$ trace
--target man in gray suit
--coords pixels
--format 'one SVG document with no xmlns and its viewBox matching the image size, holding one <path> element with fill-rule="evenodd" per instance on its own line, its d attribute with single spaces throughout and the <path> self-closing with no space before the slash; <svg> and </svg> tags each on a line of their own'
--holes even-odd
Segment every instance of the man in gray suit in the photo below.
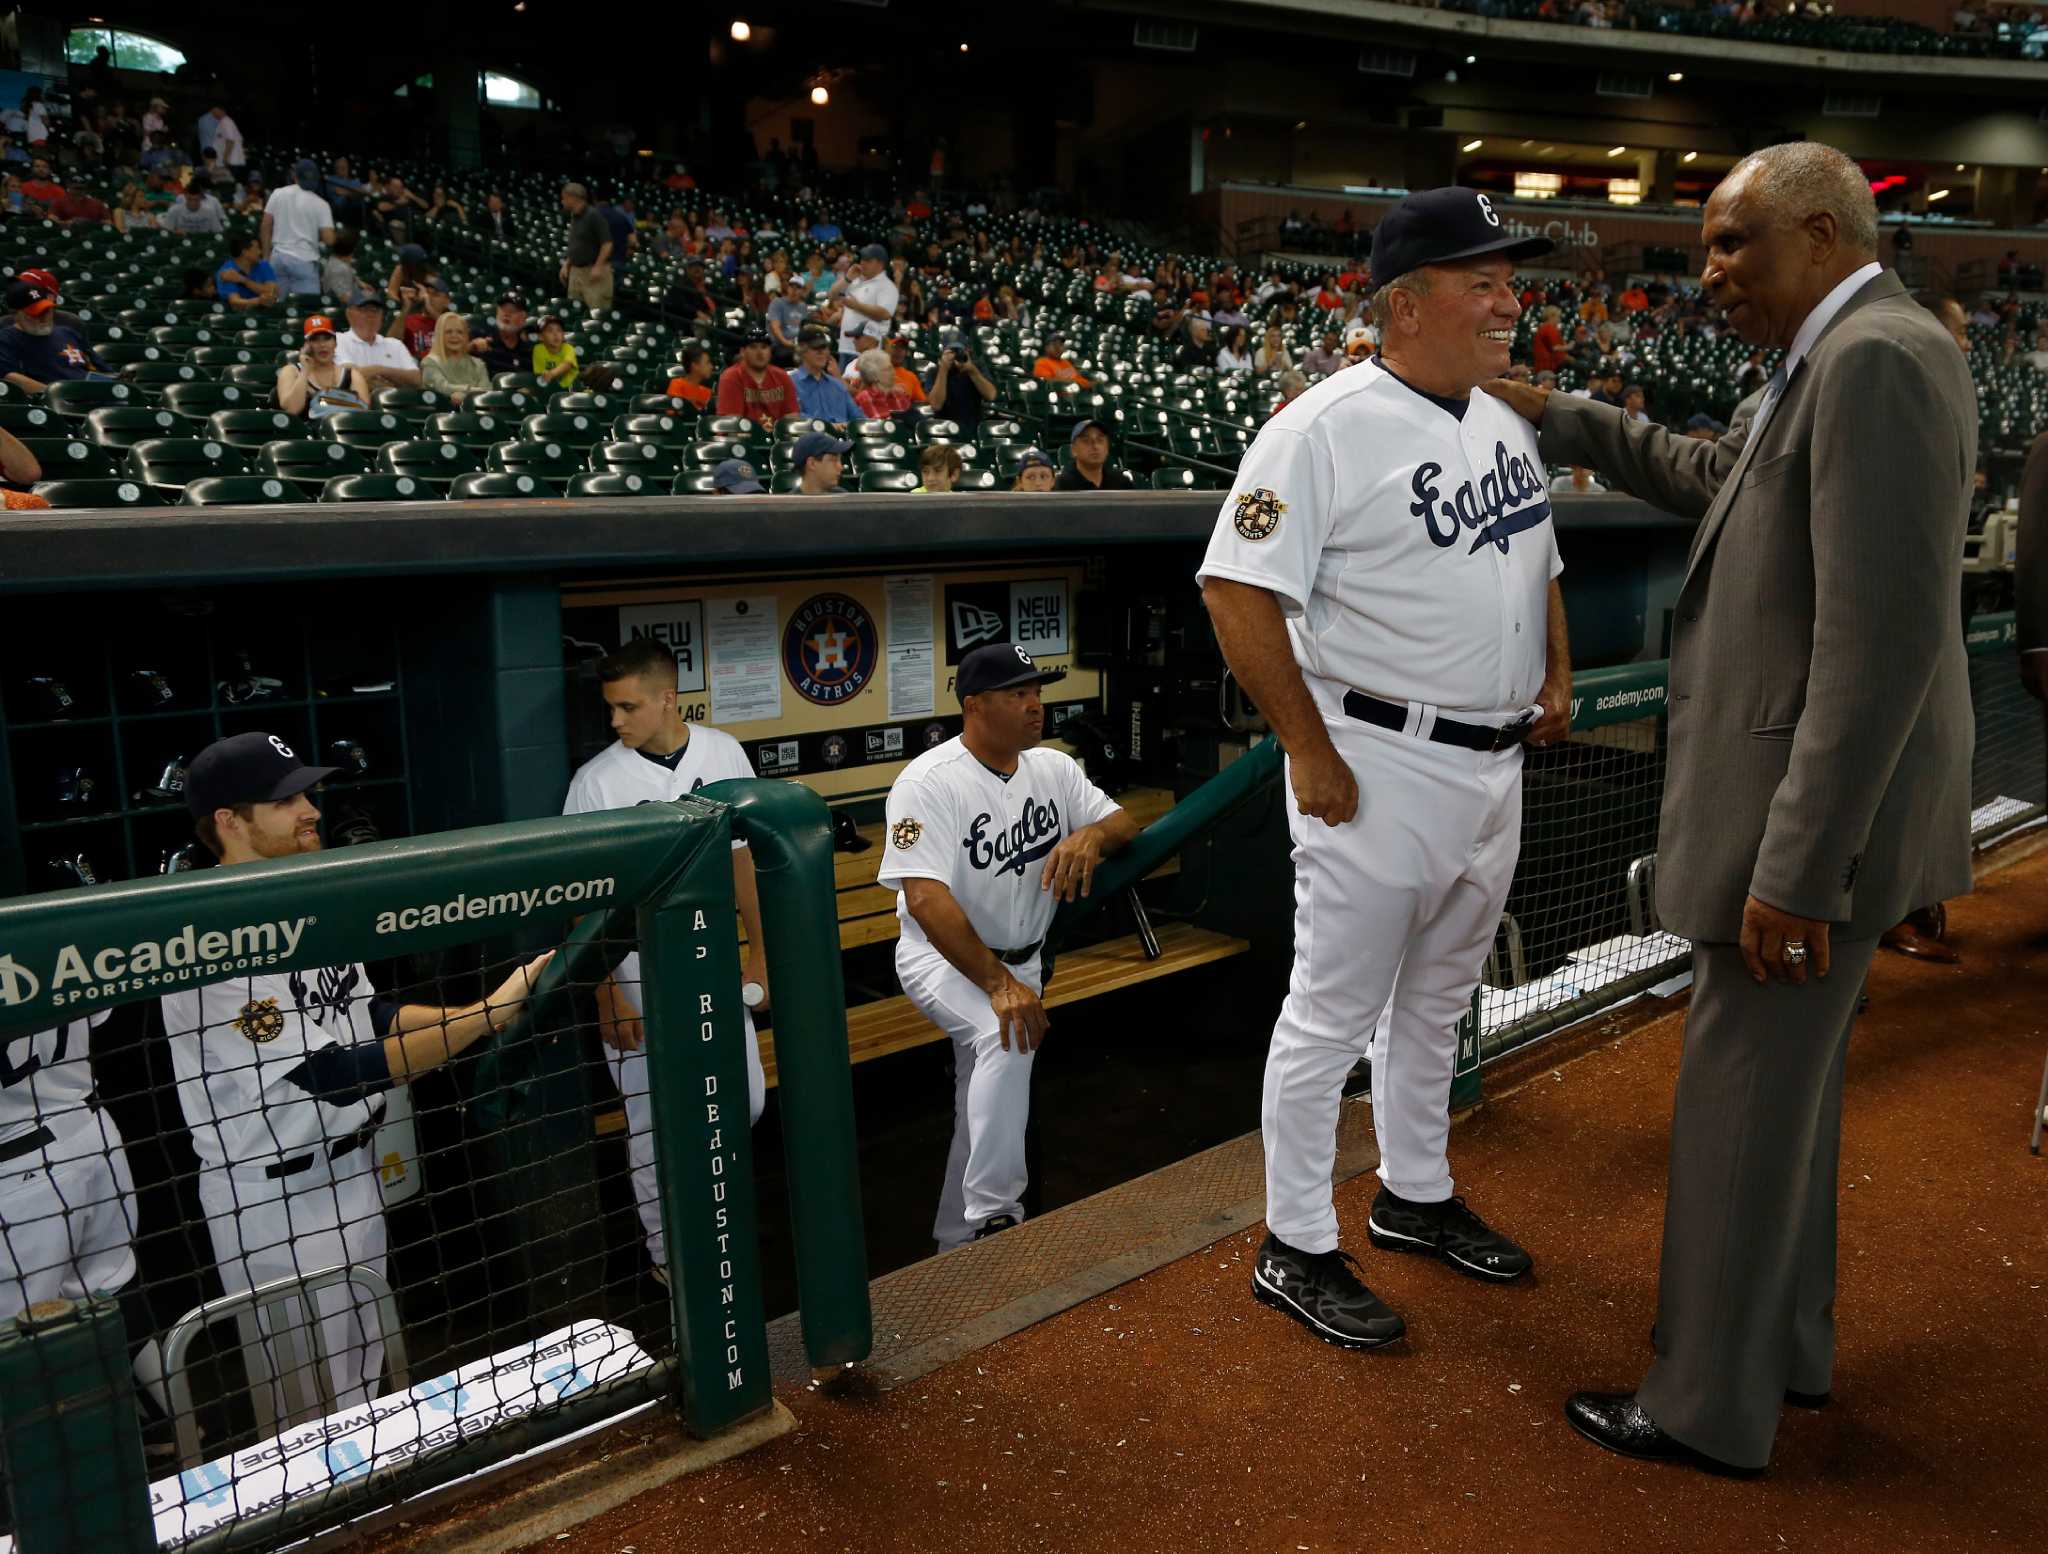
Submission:
<svg viewBox="0 0 2048 1554">
<path fill-rule="evenodd" d="M 1672 624 L 1666 776 L 1659 845 L 1658 908 L 1664 927 L 1694 941 L 1694 984 L 1674 1107 L 1654 1362 L 1634 1394 L 1575 1393 L 1565 1411 L 1574 1428 L 1613 1451 L 1746 1472 L 1767 1464 L 1783 1400 L 1815 1407 L 1827 1399 L 1833 1366 L 1837 1174 L 1843 1061 L 1856 1001 L 1879 935 L 1913 907 L 1970 890 L 1969 777 L 1974 723 L 1955 601 L 1976 450 L 1975 402 L 1965 361 L 1938 325 L 1876 261 L 1876 212 L 1864 175 L 1846 155 L 1803 142 L 1770 148 L 1739 162 L 1706 205 L 1704 288 L 1745 342 L 1786 351 L 1757 409 L 1711 445 L 1627 421 L 1614 409 L 1509 383 L 1487 386 L 1535 422 L 1546 461 L 1591 466 L 1614 486 L 1700 522 Z"/>
</svg>

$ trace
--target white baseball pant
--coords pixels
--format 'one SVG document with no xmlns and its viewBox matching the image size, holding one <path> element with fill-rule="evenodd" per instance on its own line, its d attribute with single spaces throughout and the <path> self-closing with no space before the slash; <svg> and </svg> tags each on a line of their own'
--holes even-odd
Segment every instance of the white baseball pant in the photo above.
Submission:
<svg viewBox="0 0 2048 1554">
<path fill-rule="evenodd" d="M 316 1150 L 314 1164 L 291 1176 L 273 1179 L 255 1171 L 207 1168 L 199 1175 L 199 1190 L 225 1294 L 238 1294 L 274 1279 L 302 1276 L 344 1264 L 361 1265 L 384 1277 L 387 1234 L 377 1167 L 367 1148 L 356 1148 L 330 1163 L 323 1150 Z M 376 1305 L 349 1286 L 332 1286 L 313 1296 L 337 1411 L 365 1403 L 379 1392 L 385 1349 Z M 284 1308 L 287 1323 L 302 1321 L 297 1301 Z M 269 1358 L 274 1375 L 282 1369 L 274 1351 Z"/>
<path fill-rule="evenodd" d="M 31 1305 L 56 1299 L 81 1300 L 94 1292 L 118 1292 L 135 1277 L 137 1266 L 132 1244 L 136 1215 L 134 1188 L 121 1139 L 110 1115 L 97 1113 L 76 1124 L 90 1132 L 91 1150 L 65 1160 L 74 1148 L 63 1139 L 0 1166 L 0 1321 L 8 1321 Z M 51 1153 L 59 1158 L 53 1167 L 42 1164 Z"/>
<path fill-rule="evenodd" d="M 1433 1203 L 1453 1194 L 1447 1158 L 1449 1090 L 1456 1056 L 1456 1032 L 1495 936 L 1520 849 L 1522 751 L 1474 752 L 1388 731 L 1325 711 L 1326 727 L 1359 784 L 1359 809 L 1351 821 L 1334 828 L 1299 813 L 1286 789 L 1295 871 L 1295 950 L 1290 986 L 1269 1046 L 1262 1105 L 1270 1232 L 1304 1253 L 1325 1253 L 1339 1244 L 1332 1185 L 1341 1088 L 1359 1056 L 1371 1051 L 1373 1108 L 1382 1183 L 1405 1200 Z"/>
<path fill-rule="evenodd" d="M 1022 1195 L 1027 1183 L 1025 1141 L 1029 1114 L 1031 1070 L 1036 1054 L 1003 1047 L 998 1021 L 987 994 L 938 954 L 903 953 L 898 958 L 899 980 L 913 1005 L 952 1039 L 955 1059 L 955 1125 L 933 1230 L 934 1240 L 941 1251 L 969 1242 L 980 1225 L 997 1214 L 1023 1218 Z M 1036 993 L 1042 990 L 1042 967 L 1036 958 L 1010 972 Z"/>
<path fill-rule="evenodd" d="M 620 1052 L 606 1045 L 606 1061 L 623 1100 L 628 1123 L 628 1147 L 631 1181 L 648 1251 L 654 1267 L 666 1269 L 666 1262 L 646 1050 Z M 750 1124 L 758 1122 L 765 1108 L 765 1072 L 760 1054 L 758 1036 L 750 1013 L 744 1015 L 750 1115 Z"/>
</svg>

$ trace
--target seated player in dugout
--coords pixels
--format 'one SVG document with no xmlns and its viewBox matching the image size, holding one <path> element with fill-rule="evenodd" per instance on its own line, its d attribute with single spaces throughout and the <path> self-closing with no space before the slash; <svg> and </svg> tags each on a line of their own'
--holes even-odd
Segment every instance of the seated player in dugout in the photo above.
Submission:
<svg viewBox="0 0 2048 1554">
<path fill-rule="evenodd" d="M 955 683 L 963 711 L 963 732 L 907 764 L 886 801 L 889 837 L 877 882 L 899 891 L 896 971 L 911 1003 L 953 1040 L 956 1090 L 955 1126 L 933 1233 L 941 1252 L 1019 1224 L 1027 1177 L 1025 1143 L 1032 1064 L 1050 1023 L 1042 1002 L 1041 946 L 1058 902 L 1090 894 L 1096 865 L 1129 845 L 1139 826 L 1092 782 L 1070 755 L 1038 747 L 1045 728 L 1040 686 L 1064 677 L 1065 670 L 1040 669 L 1023 647 L 1002 643 L 977 648 L 962 658 Z"/>
<path fill-rule="evenodd" d="M 552 950 L 519 965 L 486 999 L 460 1008 L 406 1003 L 374 991 L 363 965 L 234 976 L 160 998 L 182 1109 L 201 1166 L 198 1185 L 223 1289 L 230 1296 L 272 1281 L 351 1263 L 385 1275 L 386 1231 L 373 1137 L 387 1107 L 383 1092 L 440 1066 L 515 1017 Z M 227 867 L 317 853 L 323 846 L 311 790 L 338 768 L 307 766 L 278 735 L 250 731 L 217 741 L 200 752 L 188 767 L 186 795 L 199 840 Z M 365 1402 L 379 1391 L 384 1349 L 376 1305 L 352 1286 L 332 1286 L 314 1294 L 336 1411 Z M 289 956 L 304 920 L 275 925 L 274 948 Z"/>
<path fill-rule="evenodd" d="M 755 777 L 740 743 L 718 728 L 685 722 L 678 700 L 677 662 L 671 648 L 650 638 L 636 638 L 599 663 L 597 671 L 616 741 L 577 770 L 568 790 L 563 813 L 576 814 L 675 800 L 719 780 Z M 628 1155 L 637 1208 L 656 1277 L 666 1282 L 667 1273 L 649 1089 L 639 954 L 634 950 L 596 991 L 606 1060 L 624 1103 L 628 1124 Z M 768 977 L 752 854 L 744 841 L 734 840 L 732 854 L 735 900 L 748 939 L 741 984 L 746 999 L 765 1003 Z M 758 1121 L 765 1107 L 765 1075 L 751 1013 L 743 1009 L 751 1121 Z"/>
</svg>

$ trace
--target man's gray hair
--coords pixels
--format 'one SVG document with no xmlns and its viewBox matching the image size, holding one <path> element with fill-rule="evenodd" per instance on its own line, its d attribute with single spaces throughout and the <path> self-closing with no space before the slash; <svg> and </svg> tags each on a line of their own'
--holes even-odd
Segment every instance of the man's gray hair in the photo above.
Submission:
<svg viewBox="0 0 2048 1554">
<path fill-rule="evenodd" d="M 1759 200 L 1778 222 L 1797 224 L 1813 214 L 1825 212 L 1834 218 L 1844 246 L 1856 253 L 1875 255 L 1878 237 L 1878 214 L 1867 176 L 1854 160 L 1836 148 L 1814 141 L 1796 141 L 1768 147 L 1746 156 L 1730 171 L 1729 178 L 1754 170 Z"/>
<path fill-rule="evenodd" d="M 1370 308 L 1371 321 L 1377 334 L 1382 338 L 1386 337 L 1391 321 L 1391 295 L 1397 289 L 1425 295 L 1430 289 L 1430 278 L 1425 269 L 1419 268 L 1387 281 L 1373 292 Z"/>
<path fill-rule="evenodd" d="M 1290 369 L 1278 374 L 1277 383 L 1283 394 L 1290 398 L 1303 392 L 1308 386 L 1306 376 L 1297 369 Z"/>
</svg>

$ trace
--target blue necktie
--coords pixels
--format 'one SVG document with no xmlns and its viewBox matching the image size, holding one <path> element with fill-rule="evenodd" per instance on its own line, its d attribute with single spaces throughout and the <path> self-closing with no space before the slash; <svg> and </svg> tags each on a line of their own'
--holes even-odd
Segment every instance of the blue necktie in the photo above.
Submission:
<svg viewBox="0 0 2048 1554">
<path fill-rule="evenodd" d="M 1752 444 L 1756 442 L 1789 381 L 1785 364 L 1781 361 L 1768 381 L 1765 393 L 1749 431 L 1747 441 Z"/>
</svg>

